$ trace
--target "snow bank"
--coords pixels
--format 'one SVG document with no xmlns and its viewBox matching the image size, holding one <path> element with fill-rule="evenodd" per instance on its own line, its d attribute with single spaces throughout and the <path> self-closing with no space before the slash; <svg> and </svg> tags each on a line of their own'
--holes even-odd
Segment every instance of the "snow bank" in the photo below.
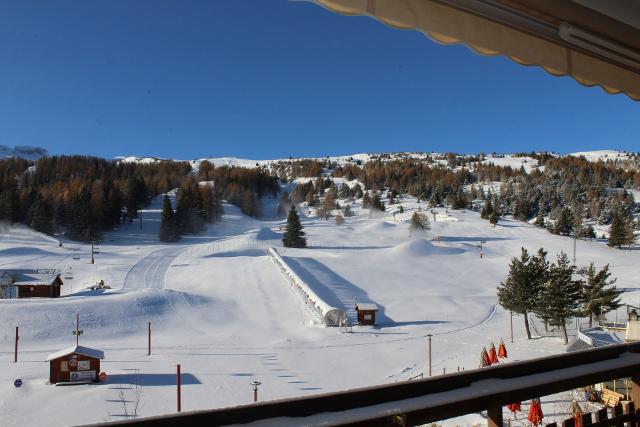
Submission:
<svg viewBox="0 0 640 427">
<path fill-rule="evenodd" d="M 438 246 L 423 238 L 415 239 L 397 246 L 393 249 L 396 254 L 403 256 L 417 256 L 440 255 L 448 255 L 459 254 L 465 252 L 463 249 L 457 248 Z"/>
<path fill-rule="evenodd" d="M 296 291 L 303 301 L 325 326 L 340 326 L 346 323 L 347 316 L 344 310 L 334 307 L 328 304 L 312 290 L 310 286 L 303 281 L 286 263 L 279 255 L 274 247 L 267 249 L 267 256 L 279 267 L 281 272 L 287 277 L 292 288 Z"/>
</svg>

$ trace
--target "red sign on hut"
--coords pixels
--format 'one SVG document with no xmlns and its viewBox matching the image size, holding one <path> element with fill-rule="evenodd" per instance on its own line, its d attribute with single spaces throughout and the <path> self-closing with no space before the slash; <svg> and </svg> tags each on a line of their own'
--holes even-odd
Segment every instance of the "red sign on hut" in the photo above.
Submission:
<svg viewBox="0 0 640 427">
<path fill-rule="evenodd" d="M 49 380 L 51 384 L 64 383 L 82 383 L 95 382 L 99 380 L 100 366 L 100 360 L 104 358 L 104 352 L 77 345 L 76 346 L 51 354 L 47 358 L 50 364 L 50 378 Z"/>
</svg>

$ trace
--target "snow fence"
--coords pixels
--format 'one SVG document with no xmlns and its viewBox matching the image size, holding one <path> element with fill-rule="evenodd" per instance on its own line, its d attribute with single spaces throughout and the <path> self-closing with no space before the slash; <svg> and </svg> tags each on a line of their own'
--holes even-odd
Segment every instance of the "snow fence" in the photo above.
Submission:
<svg viewBox="0 0 640 427">
<path fill-rule="evenodd" d="M 299 296 L 312 313 L 326 326 L 342 326 L 347 324 L 347 315 L 345 310 L 330 306 L 312 290 L 310 286 L 301 279 L 287 264 L 280 256 L 277 252 L 275 248 L 272 247 L 266 250 L 268 256 L 280 270 L 283 275 L 287 278 L 292 288 Z"/>
</svg>

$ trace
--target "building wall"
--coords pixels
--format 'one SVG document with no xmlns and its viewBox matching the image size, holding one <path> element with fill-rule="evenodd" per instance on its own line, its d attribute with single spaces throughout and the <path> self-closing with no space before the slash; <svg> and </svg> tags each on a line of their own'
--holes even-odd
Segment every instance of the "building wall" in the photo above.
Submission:
<svg viewBox="0 0 640 427">
<path fill-rule="evenodd" d="M 97 381 L 100 370 L 100 359 L 78 354 L 71 354 L 50 361 L 50 383 L 53 384 L 60 382 L 70 382 L 71 372 L 89 372 L 93 371 L 95 380 Z M 89 369 L 79 369 L 83 367 L 83 362 L 88 362 Z M 74 363 L 70 363 L 71 359 L 77 359 L 75 366 L 70 366 Z M 66 371 L 64 370 L 63 363 L 66 362 Z"/>
<path fill-rule="evenodd" d="M 358 324 L 363 325 L 374 325 L 376 321 L 376 311 L 372 310 L 359 310 L 358 312 L 357 310 L 358 320 Z"/>
<path fill-rule="evenodd" d="M 60 296 L 60 294 L 62 282 L 60 278 L 58 278 L 50 285 L 42 285 L 30 286 L 26 285 L 19 286 L 18 294 L 18 298 L 30 298 L 35 297 L 52 298 L 56 298 Z"/>
</svg>

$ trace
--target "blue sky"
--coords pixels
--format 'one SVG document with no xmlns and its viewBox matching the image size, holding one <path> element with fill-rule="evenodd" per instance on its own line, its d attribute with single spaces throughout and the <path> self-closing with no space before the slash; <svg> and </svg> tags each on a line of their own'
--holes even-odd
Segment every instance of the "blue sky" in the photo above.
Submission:
<svg viewBox="0 0 640 427">
<path fill-rule="evenodd" d="M 556 78 L 535 67 L 522 67 L 504 58 L 479 56 L 462 46 L 440 46 L 417 32 L 393 30 L 367 17 L 341 17 L 313 4 L 283 0 L 137 1 L 56 1 L 8 0 L 0 3 L 0 145 L 33 145 L 46 147 L 51 153 L 88 154 L 110 157 L 121 155 L 144 155 L 187 159 L 208 156 L 232 156 L 261 159 L 294 156 L 317 156 L 365 152 L 408 151 L 505 152 L 538 150 L 571 151 L 605 148 L 639 151 L 640 104 L 622 95 L 607 95 L 599 88 L 584 88 L 569 78 Z"/>
</svg>

